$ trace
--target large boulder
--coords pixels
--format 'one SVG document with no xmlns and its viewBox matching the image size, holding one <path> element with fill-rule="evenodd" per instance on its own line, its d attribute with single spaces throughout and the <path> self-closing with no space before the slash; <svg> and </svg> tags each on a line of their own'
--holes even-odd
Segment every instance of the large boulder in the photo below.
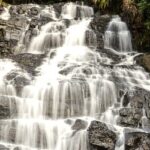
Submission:
<svg viewBox="0 0 150 150">
<path fill-rule="evenodd" d="M 114 150 L 115 148 L 116 139 L 116 135 L 113 131 L 109 130 L 109 129 L 106 124 L 103 123 L 98 121 L 92 121 L 88 129 L 88 135 L 90 146 L 90 150 Z"/>
<path fill-rule="evenodd" d="M 120 119 L 118 121 L 119 124 L 123 126 L 132 127 L 138 127 L 140 121 L 142 117 L 143 113 L 142 109 L 127 108 L 123 108 L 119 110 Z"/>
<path fill-rule="evenodd" d="M 126 133 L 125 136 L 125 150 L 149 150 L 150 148 L 150 135 L 149 133 L 139 132 L 134 132 L 132 133 Z"/>
</svg>

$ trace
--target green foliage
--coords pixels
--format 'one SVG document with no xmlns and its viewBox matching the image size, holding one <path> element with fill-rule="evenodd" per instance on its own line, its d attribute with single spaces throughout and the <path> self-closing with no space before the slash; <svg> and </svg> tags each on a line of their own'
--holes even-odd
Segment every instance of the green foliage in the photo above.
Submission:
<svg viewBox="0 0 150 150">
<path fill-rule="evenodd" d="M 143 32 L 138 34 L 140 34 L 139 42 L 141 46 L 142 44 L 144 47 L 148 47 L 149 50 L 150 36 L 150 1 L 148 0 L 136 0 L 135 2 L 137 5 L 139 10 L 143 17 L 142 21 L 143 27 Z"/>
<path fill-rule="evenodd" d="M 144 22 L 144 26 L 145 24 L 146 28 L 150 30 L 150 2 L 147 1 L 149 0 L 139 0 L 138 3 L 139 9 L 143 16 Z"/>
<path fill-rule="evenodd" d="M 104 9 L 109 6 L 111 0 L 94 0 L 94 3 L 100 7 L 102 9 Z"/>
<path fill-rule="evenodd" d="M 150 9 L 150 2 L 147 1 L 149 0 L 140 0 L 138 3 L 139 9 L 143 12 L 148 9 Z"/>
</svg>

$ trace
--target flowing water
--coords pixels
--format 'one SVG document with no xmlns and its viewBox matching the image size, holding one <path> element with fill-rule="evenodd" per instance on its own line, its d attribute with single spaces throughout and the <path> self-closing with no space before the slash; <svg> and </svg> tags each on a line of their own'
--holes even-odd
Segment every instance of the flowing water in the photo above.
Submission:
<svg viewBox="0 0 150 150">
<path fill-rule="evenodd" d="M 92 120 L 98 119 L 108 124 L 112 124 L 120 134 L 117 142 L 116 149 L 124 150 L 123 149 L 124 128 L 116 126 L 117 114 L 118 108 L 114 108 L 118 101 L 117 102 L 120 87 L 125 90 L 132 89 L 135 87 L 141 87 L 146 89 L 150 89 L 150 79 L 148 74 L 140 67 L 135 65 L 134 59 L 135 55 L 131 54 L 132 51 L 131 36 L 126 24 L 117 16 L 114 17 L 109 24 L 104 39 L 105 47 L 111 51 L 117 51 L 118 54 L 123 54 L 124 58 L 119 61 L 112 69 L 110 66 L 114 61 L 106 56 L 96 51 L 96 35 L 89 27 L 93 14 L 93 8 L 86 6 L 72 3 L 68 3 L 63 6 L 61 16 L 57 18 L 53 9 L 44 9 L 42 13 L 49 13 L 55 19 L 43 26 L 36 37 L 34 37 L 25 52 L 36 54 L 47 54 L 41 66 L 37 68 L 39 73 L 32 81 L 31 78 L 27 73 L 24 73 L 30 81 L 30 84 L 23 87 L 19 95 L 17 93 L 14 86 L 5 79 L 6 75 L 12 71 L 20 70 L 20 68 L 14 63 L 8 60 L 0 60 L 0 96 L 0 100 L 5 98 L 9 102 L 8 106 L 11 112 L 12 105 L 16 108 L 16 112 L 12 115 L 9 119 L 4 119 L 0 121 L 0 129 L 2 133 L 0 140 L 2 145 L 6 145 L 9 149 L 14 150 L 18 148 L 22 150 L 88 150 L 88 142 L 86 129 Z M 77 132 L 72 128 L 77 118 L 80 118 L 86 122 L 86 128 Z M 65 19 L 69 20 L 69 25 L 66 25 Z M 88 33 L 90 33 L 89 40 L 86 39 Z M 120 102 L 118 107 L 121 107 Z"/>
</svg>

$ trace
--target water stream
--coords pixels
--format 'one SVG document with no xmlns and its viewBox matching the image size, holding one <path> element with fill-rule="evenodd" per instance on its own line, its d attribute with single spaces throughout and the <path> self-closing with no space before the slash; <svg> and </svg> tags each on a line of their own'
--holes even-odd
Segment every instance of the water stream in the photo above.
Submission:
<svg viewBox="0 0 150 150">
<path fill-rule="evenodd" d="M 115 108 L 115 106 L 118 102 L 117 100 L 119 91 L 118 86 L 118 81 L 124 89 L 134 89 L 134 87 L 141 87 L 150 90 L 150 79 L 148 74 L 140 67 L 135 64 L 134 59 L 135 55 L 131 54 L 132 51 L 131 36 L 126 24 L 122 22 L 119 16 L 114 17 L 109 24 L 104 37 L 105 48 L 115 51 L 119 54 L 123 54 L 124 58 L 119 61 L 113 68 L 108 66 L 113 64 L 113 60 L 96 51 L 97 42 L 95 33 L 88 27 L 94 14 L 93 9 L 87 6 L 70 3 L 66 3 L 62 9 L 61 16 L 57 18 L 52 8 L 50 9 L 46 8 L 43 12 L 47 13 L 51 9 L 54 20 L 42 26 L 37 36 L 33 38 L 25 51 L 28 53 L 39 54 L 47 54 L 41 66 L 37 68 L 39 73 L 32 81 L 31 78 L 27 73 L 23 73 L 30 79 L 30 84 L 23 87 L 20 95 L 17 95 L 15 88 L 10 82 L 6 84 L 5 79 L 6 74 L 13 70 L 20 69 L 16 64 L 8 60 L 0 61 L 0 97 L 4 95 L 9 104 L 10 110 L 12 105 L 15 105 L 17 111 L 15 115 L 9 119 L 1 120 L 0 123 L 1 124 L 0 129 L 3 134 L 0 138 L 1 144 L 6 146 L 11 150 L 17 150 L 14 148 L 19 148 L 19 150 L 88 150 L 88 146 L 87 133 L 86 129 L 92 120 L 97 119 L 106 123 L 114 126 L 118 132 L 120 132 L 116 147 L 116 150 L 123 150 L 124 128 L 120 127 L 116 125 L 117 116 L 118 116 L 117 112 L 120 107 L 122 107 L 119 102 L 119 108 Z M 87 123 L 86 128 L 77 132 L 71 128 L 75 122 L 77 117 L 83 120 Z M 87 32 L 90 32 L 90 40 L 86 40 Z M 70 21 L 68 27 L 65 22 L 65 18 Z M 123 65 L 129 67 L 122 67 Z"/>
</svg>

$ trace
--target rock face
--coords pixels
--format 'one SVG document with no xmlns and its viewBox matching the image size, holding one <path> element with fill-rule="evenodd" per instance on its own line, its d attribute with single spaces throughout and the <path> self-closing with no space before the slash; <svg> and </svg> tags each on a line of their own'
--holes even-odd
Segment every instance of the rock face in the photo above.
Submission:
<svg viewBox="0 0 150 150">
<path fill-rule="evenodd" d="M 13 118 L 15 115 L 16 117 L 17 111 L 16 101 L 15 98 L 11 97 L 12 98 L 5 96 L 0 96 L 0 119 L 4 119 Z"/>
<path fill-rule="evenodd" d="M 137 64 L 138 64 L 145 68 L 146 71 L 150 72 L 150 54 L 148 53 L 143 54 L 145 55 L 141 55 L 136 58 L 136 60 Z"/>
<path fill-rule="evenodd" d="M 135 132 L 133 133 L 126 133 L 125 138 L 126 139 L 125 142 L 125 149 L 128 150 L 137 150 L 135 149 L 140 150 L 149 150 L 150 148 L 150 134 L 148 133 L 139 132 Z"/>
<path fill-rule="evenodd" d="M 14 54 L 14 52 L 18 43 L 22 37 L 23 31 L 25 35 L 23 40 L 23 44 L 28 48 L 30 42 L 34 36 L 37 36 L 41 26 L 49 22 L 54 20 L 50 15 L 45 13 L 41 13 L 41 8 L 24 5 L 20 5 L 16 6 L 12 6 L 9 11 L 10 11 L 11 17 L 9 21 L 0 20 L 0 56 L 4 56 L 10 58 L 18 64 L 22 70 L 22 72 L 10 72 L 6 77 L 6 84 L 11 83 L 17 90 L 17 95 L 21 90 L 20 89 L 26 85 L 30 84 L 30 79 L 23 75 L 23 69 L 32 78 L 38 74 L 36 68 L 41 65 L 42 61 L 46 54 L 29 54 L 31 53 Z M 117 123 L 123 127 L 127 127 L 134 128 L 143 126 L 150 129 L 150 93 L 145 90 L 137 88 L 135 91 L 130 90 L 126 93 L 122 93 L 121 95 L 123 99 L 122 104 L 123 107 L 118 110 L 119 117 Z M 96 42 L 97 44 L 97 51 L 107 56 L 115 61 L 115 63 L 119 62 L 125 55 L 120 55 L 104 48 L 104 33 L 107 27 L 108 23 L 112 17 L 109 15 L 102 15 L 98 10 L 94 17 L 89 26 L 93 30 L 88 30 L 86 33 L 86 44 L 91 48 L 95 49 Z M 89 149 L 92 150 L 114 150 L 117 139 L 116 133 L 112 131 L 108 128 L 106 124 L 98 121 L 92 121 L 88 129 Z M 125 138 L 125 150 L 130 150 L 141 149 L 150 150 L 150 135 L 145 133 L 126 133 Z M 14 117 L 17 113 L 16 98 L 10 97 L 0 96 L 0 119 L 9 119 Z M 137 63 L 144 67 L 148 71 L 150 71 L 150 54 L 144 54 L 137 58 Z M 80 130 L 84 130 L 87 128 L 88 124 L 85 120 L 77 119 L 71 128 L 77 132 Z M 78 91 L 86 93 L 87 101 L 90 96 L 90 90 L 85 83 L 86 80 L 84 76 L 81 75 L 79 84 L 83 84 L 84 88 Z M 53 113 L 48 111 L 52 109 L 52 103 L 45 99 L 44 106 L 45 112 L 45 116 L 51 117 Z M 15 143 L 15 137 L 16 131 L 15 127 L 9 129 L 9 140 L 11 143 Z M 71 104 L 70 97 L 68 96 L 65 103 L 65 114 L 67 118 L 68 111 L 71 112 Z M 59 17 L 61 13 L 61 9 L 64 3 L 60 3 L 53 5 L 56 12 L 56 16 Z M 63 75 L 68 75 L 76 66 L 67 67 L 69 68 L 61 69 L 59 73 Z M 82 107 L 75 104 L 73 104 L 73 108 L 76 116 L 80 116 L 80 113 L 82 113 Z M 91 70 L 87 68 L 83 68 L 83 73 L 88 76 L 92 74 Z M 121 80 L 115 76 L 112 80 L 117 85 Z M 67 28 L 71 22 L 64 18 L 63 23 L 64 21 Z M 113 64 L 107 66 L 113 70 L 116 66 Z M 142 124 L 143 114 L 145 118 L 144 124 Z M 0 137 L 4 136 L 2 132 L 0 128 Z M 79 19 L 80 14 L 77 14 L 76 19 Z M 61 113 L 61 108 L 59 108 L 57 113 Z M 76 76 L 72 78 L 75 80 L 73 81 L 78 80 Z M 38 131 L 39 137 L 43 135 Z M 20 0 L 14 2 L 19 3 L 22 1 Z M 0 13 L 4 11 L 0 8 Z M 39 138 L 37 143 L 41 143 Z M 50 57 L 56 54 L 52 53 Z M 123 68 L 128 66 L 119 66 Z M 28 16 L 31 20 L 27 20 Z M 23 15 L 26 13 L 27 17 Z M 107 64 L 101 64 L 101 66 L 105 65 Z M 95 42 L 96 37 L 97 37 L 97 41 Z M 44 143 L 47 140 L 43 140 Z M 46 145 L 45 143 L 42 145 Z"/>
<path fill-rule="evenodd" d="M 142 121 L 142 117 L 144 114 L 143 112 L 145 112 L 145 117 L 146 117 L 145 119 L 149 120 L 150 118 L 150 92 L 143 89 L 137 88 L 136 90 L 132 91 L 128 91 L 124 96 L 122 101 L 122 105 L 125 107 L 119 110 L 119 115 L 118 124 L 122 125 L 120 126 L 131 127 L 136 127 L 140 126 Z M 146 126 L 149 126 L 149 121 L 148 121 Z"/>
<path fill-rule="evenodd" d="M 43 54 L 36 54 L 24 53 L 22 54 L 12 55 L 11 57 L 14 61 L 18 63 L 21 68 L 25 70 L 32 75 L 36 75 L 37 71 L 35 71 L 36 66 L 37 67 L 42 63 L 44 56 Z"/>
<path fill-rule="evenodd" d="M 94 16 L 94 18 L 90 24 L 91 29 L 94 31 L 97 37 L 97 49 L 99 49 L 99 50 L 104 48 L 104 33 L 106 30 L 108 24 L 111 19 L 111 16 L 107 15 L 101 15 L 99 10 Z"/>
<path fill-rule="evenodd" d="M 13 18 L 13 19 L 5 21 L 6 20 L 0 20 L 0 47 L 1 51 L 0 52 L 0 56 L 4 56 L 7 57 L 14 53 L 15 49 L 16 46 L 22 35 L 23 30 L 26 26 L 27 24 L 26 20 L 18 18 Z"/>
<path fill-rule="evenodd" d="M 88 134 L 90 146 L 90 150 L 114 150 L 116 141 L 116 135 L 113 131 L 109 130 L 107 126 L 104 123 L 96 121 L 92 121 L 88 129 Z"/>
</svg>

